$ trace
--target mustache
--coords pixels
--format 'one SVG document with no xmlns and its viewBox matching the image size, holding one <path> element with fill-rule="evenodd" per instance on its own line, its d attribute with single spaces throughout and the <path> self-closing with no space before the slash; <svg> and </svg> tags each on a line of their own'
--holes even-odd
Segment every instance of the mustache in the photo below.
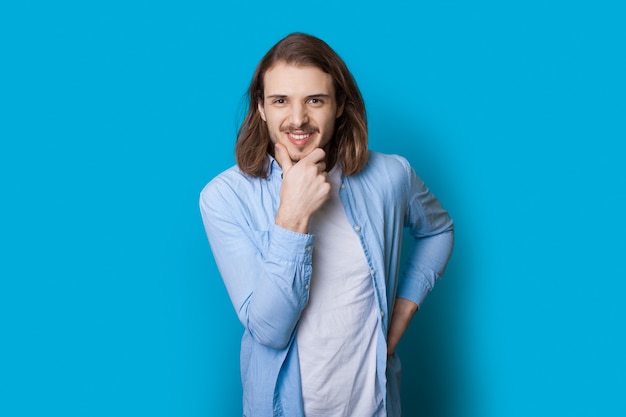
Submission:
<svg viewBox="0 0 626 417">
<path fill-rule="evenodd" d="M 307 123 L 299 126 L 293 125 L 289 125 L 283 126 L 279 129 L 283 133 L 287 133 L 293 131 L 301 131 L 314 133 L 318 133 L 320 131 L 317 127 Z"/>
</svg>

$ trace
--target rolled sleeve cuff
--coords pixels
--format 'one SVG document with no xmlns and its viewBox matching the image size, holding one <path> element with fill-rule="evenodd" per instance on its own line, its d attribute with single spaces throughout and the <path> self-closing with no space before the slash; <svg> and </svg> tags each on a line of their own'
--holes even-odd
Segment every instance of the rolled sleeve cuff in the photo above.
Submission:
<svg viewBox="0 0 626 417">
<path fill-rule="evenodd" d="M 411 301 L 415 303 L 420 307 L 431 290 L 433 288 L 419 279 L 406 277 L 403 281 L 396 294 L 396 297 L 406 299 Z"/>
<path fill-rule="evenodd" d="M 315 237 L 309 234 L 303 234 L 286 229 L 276 225 L 273 225 L 269 241 L 268 257 L 274 260 L 286 261 L 291 262 L 310 265 L 312 264 L 312 256 Z"/>
</svg>

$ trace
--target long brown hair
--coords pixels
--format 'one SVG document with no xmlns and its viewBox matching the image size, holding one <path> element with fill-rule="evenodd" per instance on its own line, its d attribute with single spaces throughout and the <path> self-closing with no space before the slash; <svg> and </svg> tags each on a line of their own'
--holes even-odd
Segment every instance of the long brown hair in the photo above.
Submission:
<svg viewBox="0 0 626 417">
<path fill-rule="evenodd" d="M 273 146 L 267 127 L 261 118 L 258 108 L 258 103 L 262 103 L 264 98 L 264 89 L 263 80 L 265 73 L 280 61 L 293 65 L 301 65 L 314 66 L 329 74 L 333 79 L 338 106 L 343 103 L 344 107 L 342 115 L 336 120 L 334 133 L 327 152 L 327 167 L 332 167 L 336 162 L 340 162 L 344 176 L 355 174 L 366 165 L 368 152 L 367 147 L 368 137 L 365 105 L 358 86 L 343 60 L 321 39 L 302 33 L 292 33 L 281 40 L 269 50 L 259 63 L 252 78 L 247 94 L 249 102 L 248 112 L 238 131 L 235 152 L 237 164 L 243 172 L 256 177 L 268 177 L 268 153 L 273 155 Z"/>
</svg>

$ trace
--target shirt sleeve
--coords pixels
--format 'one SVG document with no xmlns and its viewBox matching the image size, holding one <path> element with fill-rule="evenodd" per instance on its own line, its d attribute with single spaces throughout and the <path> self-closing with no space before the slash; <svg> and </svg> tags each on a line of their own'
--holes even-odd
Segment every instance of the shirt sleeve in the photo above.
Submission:
<svg viewBox="0 0 626 417">
<path fill-rule="evenodd" d="M 218 268 L 240 321 L 258 343 L 274 349 L 283 349 L 288 345 L 298 320 L 308 300 L 312 268 L 312 252 L 315 236 L 293 232 L 275 225 L 264 231 L 258 231 L 253 228 L 245 214 L 249 208 L 231 189 L 214 180 L 202 192 L 200 198 L 200 209 L 206 233 Z"/>
<path fill-rule="evenodd" d="M 414 302 L 420 306 L 437 281 L 443 274 L 452 251 L 454 236 L 454 226 L 453 221 L 437 199 L 429 190 L 424 183 L 406 161 L 404 161 L 408 182 L 408 197 L 405 218 L 405 225 L 409 230 L 413 240 L 402 275 L 399 277 L 397 297 L 404 298 Z"/>
</svg>

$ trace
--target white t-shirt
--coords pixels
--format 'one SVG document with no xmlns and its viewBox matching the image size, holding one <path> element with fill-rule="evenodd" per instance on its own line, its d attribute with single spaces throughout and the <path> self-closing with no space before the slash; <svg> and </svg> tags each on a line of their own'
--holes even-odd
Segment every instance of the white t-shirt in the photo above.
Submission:
<svg viewBox="0 0 626 417">
<path fill-rule="evenodd" d="M 382 407 L 382 397 L 376 380 L 376 349 L 379 326 L 373 283 L 368 264 L 357 234 L 349 223 L 339 196 L 341 173 L 337 166 L 328 174 L 332 189 L 331 197 L 313 217 L 308 232 L 315 235 L 315 246 L 313 256 L 313 270 L 309 302 L 302 315 L 297 329 L 297 339 L 301 372 L 305 417 L 378 417 L 386 414 Z"/>
</svg>

